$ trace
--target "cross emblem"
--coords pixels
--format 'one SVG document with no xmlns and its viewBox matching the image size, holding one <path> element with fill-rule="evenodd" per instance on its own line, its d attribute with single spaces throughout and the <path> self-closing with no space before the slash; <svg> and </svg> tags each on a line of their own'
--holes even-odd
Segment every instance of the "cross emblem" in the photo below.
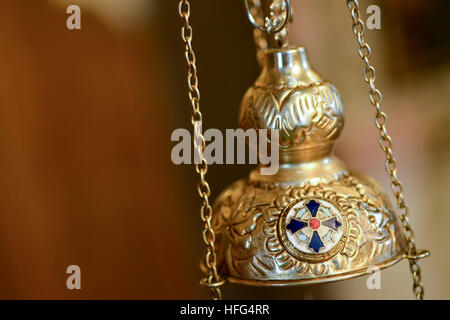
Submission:
<svg viewBox="0 0 450 320">
<path fill-rule="evenodd" d="M 305 205 L 309 213 L 309 216 L 305 213 L 299 218 L 292 218 L 286 227 L 293 235 L 307 227 L 312 231 L 312 235 L 307 239 L 308 247 L 316 253 L 318 253 L 321 248 L 325 247 L 324 241 L 332 240 L 332 233 L 338 231 L 342 224 L 337 218 L 336 216 L 331 217 L 321 218 L 318 215 L 321 204 L 315 200 L 311 200 Z M 296 209 L 297 213 L 303 208 Z M 305 215 L 309 217 L 302 219 Z"/>
</svg>

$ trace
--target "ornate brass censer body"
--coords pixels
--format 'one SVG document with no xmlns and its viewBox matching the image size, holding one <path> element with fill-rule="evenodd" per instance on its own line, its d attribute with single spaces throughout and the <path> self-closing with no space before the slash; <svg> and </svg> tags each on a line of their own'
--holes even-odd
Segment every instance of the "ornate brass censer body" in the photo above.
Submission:
<svg viewBox="0 0 450 320">
<path fill-rule="evenodd" d="M 261 75 L 246 93 L 241 106 L 240 126 L 245 129 L 280 129 L 280 169 L 276 175 L 260 175 L 260 169 L 255 169 L 248 178 L 235 182 L 219 196 L 213 208 L 213 227 L 215 232 L 219 272 L 231 282 L 259 285 L 281 285 L 315 283 L 344 279 L 367 273 L 373 266 L 386 267 L 402 259 L 406 250 L 406 243 L 388 198 L 371 178 L 361 174 L 354 174 L 348 171 L 344 163 L 333 155 L 332 148 L 344 125 L 343 102 L 336 88 L 316 73 L 310 66 L 305 49 L 301 47 L 289 49 L 270 49 L 265 51 L 264 63 Z"/>
<path fill-rule="evenodd" d="M 391 178 L 397 209 L 392 206 L 388 197 L 373 179 L 363 174 L 352 173 L 333 153 L 333 145 L 344 127 L 344 111 L 342 99 L 336 88 L 317 73 L 310 64 L 305 47 L 288 47 L 286 26 L 291 14 L 289 1 L 277 0 L 264 10 L 261 3 L 251 5 L 246 1 L 250 19 L 255 26 L 255 35 L 262 72 L 252 87 L 248 89 L 241 103 L 239 124 L 242 129 L 258 129 L 279 130 L 280 169 L 275 175 L 261 175 L 259 168 L 253 170 L 247 178 L 237 181 L 220 194 L 212 209 L 209 203 L 209 186 L 205 179 L 207 164 L 205 160 L 196 168 L 200 174 L 199 193 L 203 200 L 201 213 L 205 226 L 203 237 L 208 249 L 203 267 L 209 276 L 201 282 L 210 288 L 214 298 L 221 298 L 219 287 L 227 280 L 234 283 L 262 286 L 311 284 L 347 279 L 369 273 L 376 267 L 381 269 L 394 264 L 404 258 L 409 260 L 414 282 L 414 291 L 417 298 L 422 300 L 424 292 L 417 260 L 428 255 L 427 251 L 417 252 L 408 218 L 408 210 L 392 153 L 392 142 L 386 130 L 386 116 L 380 109 L 381 93 L 375 86 L 375 70 L 370 63 L 370 49 L 363 37 L 364 29 L 357 1 L 346 1 L 351 13 L 353 30 L 358 40 L 358 52 L 365 64 L 364 77 L 370 88 L 370 100 L 376 111 L 376 125 L 380 132 L 380 145 L 386 156 L 386 169 Z M 189 2 L 180 1 L 180 13 L 186 22 L 183 31 L 190 74 L 188 80 L 193 108 L 192 123 L 201 120 L 195 61 L 191 45 L 192 31 L 189 25 Z M 269 16 L 255 14 L 259 11 L 270 12 Z"/>
</svg>

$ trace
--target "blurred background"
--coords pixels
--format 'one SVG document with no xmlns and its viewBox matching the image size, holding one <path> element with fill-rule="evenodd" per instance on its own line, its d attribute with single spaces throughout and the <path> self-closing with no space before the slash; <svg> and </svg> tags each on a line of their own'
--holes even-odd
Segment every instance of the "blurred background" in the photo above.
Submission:
<svg viewBox="0 0 450 320">
<path fill-rule="evenodd" d="M 190 128 L 183 43 L 180 36 L 181 19 L 178 15 L 177 1 L 151 0 L 0 0 L 0 299 L 199 299 L 208 297 L 208 291 L 199 287 L 198 263 L 203 252 L 198 197 L 194 188 L 197 178 L 193 166 L 172 164 L 170 134 L 177 128 Z M 448 229 L 450 216 L 446 201 L 450 190 L 450 69 L 449 2 L 444 0 L 361 0 L 362 15 L 372 3 L 381 7 L 381 30 L 367 30 L 367 38 L 373 50 L 373 62 L 377 69 L 377 83 L 384 95 L 384 109 L 388 114 L 388 127 L 392 136 L 418 245 L 431 250 L 432 257 L 422 262 L 426 298 L 450 299 L 450 266 Z M 295 21 L 290 25 L 290 44 L 307 46 L 312 65 L 339 89 L 346 105 L 346 126 L 335 151 L 352 170 L 365 172 L 378 180 L 386 190 L 390 190 L 367 93 L 345 0 L 292 0 Z M 259 74 L 250 25 L 245 14 L 243 1 L 225 1 L 193 0 L 191 21 L 194 29 L 194 48 L 197 55 L 205 128 L 236 128 L 240 99 Z M 403 261 L 381 273 L 381 290 L 367 290 L 365 278 L 311 287 L 258 289 L 228 284 L 223 293 L 228 298 L 345 299 L 410 299 L 412 283 L 407 262 Z M 250 166 L 218 166 L 211 166 L 208 174 L 213 198 L 230 183 L 247 175 Z M 66 7 L 71 4 L 80 5 L 82 30 L 71 31 L 66 28 Z M 68 290 L 66 268 L 73 263 L 81 268 L 81 290 Z"/>
</svg>

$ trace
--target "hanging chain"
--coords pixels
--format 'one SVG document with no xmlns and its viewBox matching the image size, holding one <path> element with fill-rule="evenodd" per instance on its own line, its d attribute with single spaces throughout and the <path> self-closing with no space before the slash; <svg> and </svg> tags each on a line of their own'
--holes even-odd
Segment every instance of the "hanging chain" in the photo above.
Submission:
<svg viewBox="0 0 450 320">
<path fill-rule="evenodd" d="M 187 0 L 180 0 L 178 8 L 179 14 L 183 20 L 184 24 L 181 30 L 181 35 L 185 45 L 185 56 L 188 68 L 187 78 L 189 99 L 192 106 L 191 118 L 191 122 L 194 127 L 194 133 L 199 143 L 197 150 L 201 160 L 195 165 L 196 171 L 200 175 L 200 180 L 197 186 L 197 190 L 202 200 L 200 211 L 201 218 L 204 223 L 203 240 L 207 249 L 204 262 L 208 270 L 208 276 L 200 281 L 201 285 L 210 288 L 212 299 L 217 300 L 221 300 L 222 296 L 220 288 L 225 282 L 218 274 L 216 263 L 217 262 L 214 243 L 215 243 L 215 234 L 211 224 L 212 216 L 212 208 L 209 200 L 210 192 L 210 188 L 205 176 L 208 169 L 208 165 L 204 155 L 204 150 L 206 145 L 204 137 L 200 129 L 202 124 L 202 114 L 200 111 L 200 92 L 198 86 L 198 80 L 195 54 L 192 47 L 193 31 L 189 21 L 190 15 L 190 2 Z"/>
<path fill-rule="evenodd" d="M 289 24 L 284 22 L 287 10 L 288 11 L 289 19 L 287 22 L 291 21 L 293 17 L 290 3 L 283 0 L 273 0 L 269 7 L 270 12 L 269 17 L 265 16 L 263 8 L 262 0 L 246 0 L 246 8 L 248 16 L 253 18 L 256 24 L 261 26 L 266 24 L 270 24 L 276 27 L 284 23 L 285 25 L 277 32 L 273 34 L 274 40 L 280 48 L 284 48 L 288 46 L 288 30 L 287 26 Z M 264 55 L 264 50 L 269 48 L 268 33 L 256 27 L 252 30 L 257 51 L 257 60 L 262 67 Z"/>
<path fill-rule="evenodd" d="M 352 30 L 357 39 L 358 45 L 358 54 L 365 64 L 363 73 L 365 82 L 367 82 L 370 88 L 369 93 L 369 99 L 376 111 L 375 120 L 375 124 L 380 133 L 379 145 L 385 154 L 386 159 L 385 166 L 386 171 L 391 179 L 391 188 L 396 200 L 399 216 L 402 223 L 402 227 L 407 243 L 408 249 L 406 257 L 408 258 L 413 280 L 413 291 L 417 300 L 423 300 L 424 294 L 424 288 L 421 277 L 421 269 L 417 261 L 420 259 L 428 256 L 429 252 L 425 250 L 418 252 L 414 238 L 414 234 L 410 224 L 409 215 L 409 210 L 404 197 L 404 190 L 402 185 L 398 178 L 398 170 L 395 158 L 394 159 L 392 148 L 392 140 L 387 131 L 386 126 L 387 117 L 386 113 L 381 110 L 382 95 L 380 91 L 375 85 L 376 74 L 375 69 L 370 63 L 371 49 L 365 40 L 364 35 L 364 23 L 361 17 L 358 0 L 347 0 L 347 6 L 350 11 L 352 20 Z"/>
</svg>

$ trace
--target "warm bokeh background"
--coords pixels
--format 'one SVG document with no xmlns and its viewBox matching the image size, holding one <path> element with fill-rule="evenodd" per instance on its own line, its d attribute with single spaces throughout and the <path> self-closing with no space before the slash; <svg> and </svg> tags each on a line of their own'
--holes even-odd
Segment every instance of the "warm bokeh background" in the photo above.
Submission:
<svg viewBox="0 0 450 320">
<path fill-rule="evenodd" d="M 197 178 L 192 167 L 172 165 L 170 133 L 177 128 L 190 126 L 185 76 L 185 66 L 176 1 L 154 0 L 27 0 L 0 0 L 0 298 L 106 299 L 207 298 L 207 292 L 198 286 L 198 262 L 203 251 L 197 198 L 194 187 Z M 377 3 L 382 9 L 382 30 L 366 31 L 373 50 L 378 84 L 384 94 L 384 108 L 389 116 L 389 124 L 418 243 L 432 251 L 432 257 L 422 263 L 427 298 L 450 299 L 450 267 L 448 229 L 450 221 L 446 200 L 450 190 L 450 46 L 448 4 L 445 0 L 363 1 L 361 8 Z M 292 0 L 295 18 L 290 28 L 290 43 L 307 46 L 313 66 L 340 89 L 346 104 L 346 127 L 337 147 L 337 153 L 352 169 L 369 173 L 388 190 L 389 186 L 367 96 L 367 88 L 361 77 L 362 65 L 357 55 L 348 12 L 344 0 Z M 242 1 L 193 0 L 192 17 L 205 121 L 204 128 L 236 128 L 238 108 L 242 95 L 258 74 L 251 29 L 246 17 Z M 224 289 L 226 298 L 297 298 L 301 299 L 346 298 L 411 298 L 411 279 L 406 261 L 382 272 L 382 290 L 367 290 L 364 278 L 314 287 L 257 289 L 229 285 Z M 212 166 L 208 176 L 215 196 L 230 183 L 246 175 L 249 166 Z M 82 31 L 69 31 L 66 27 L 66 6 L 77 3 L 82 9 Z M 82 291 L 69 291 L 66 287 L 66 267 L 72 264 L 80 265 L 82 272 Z"/>
</svg>

